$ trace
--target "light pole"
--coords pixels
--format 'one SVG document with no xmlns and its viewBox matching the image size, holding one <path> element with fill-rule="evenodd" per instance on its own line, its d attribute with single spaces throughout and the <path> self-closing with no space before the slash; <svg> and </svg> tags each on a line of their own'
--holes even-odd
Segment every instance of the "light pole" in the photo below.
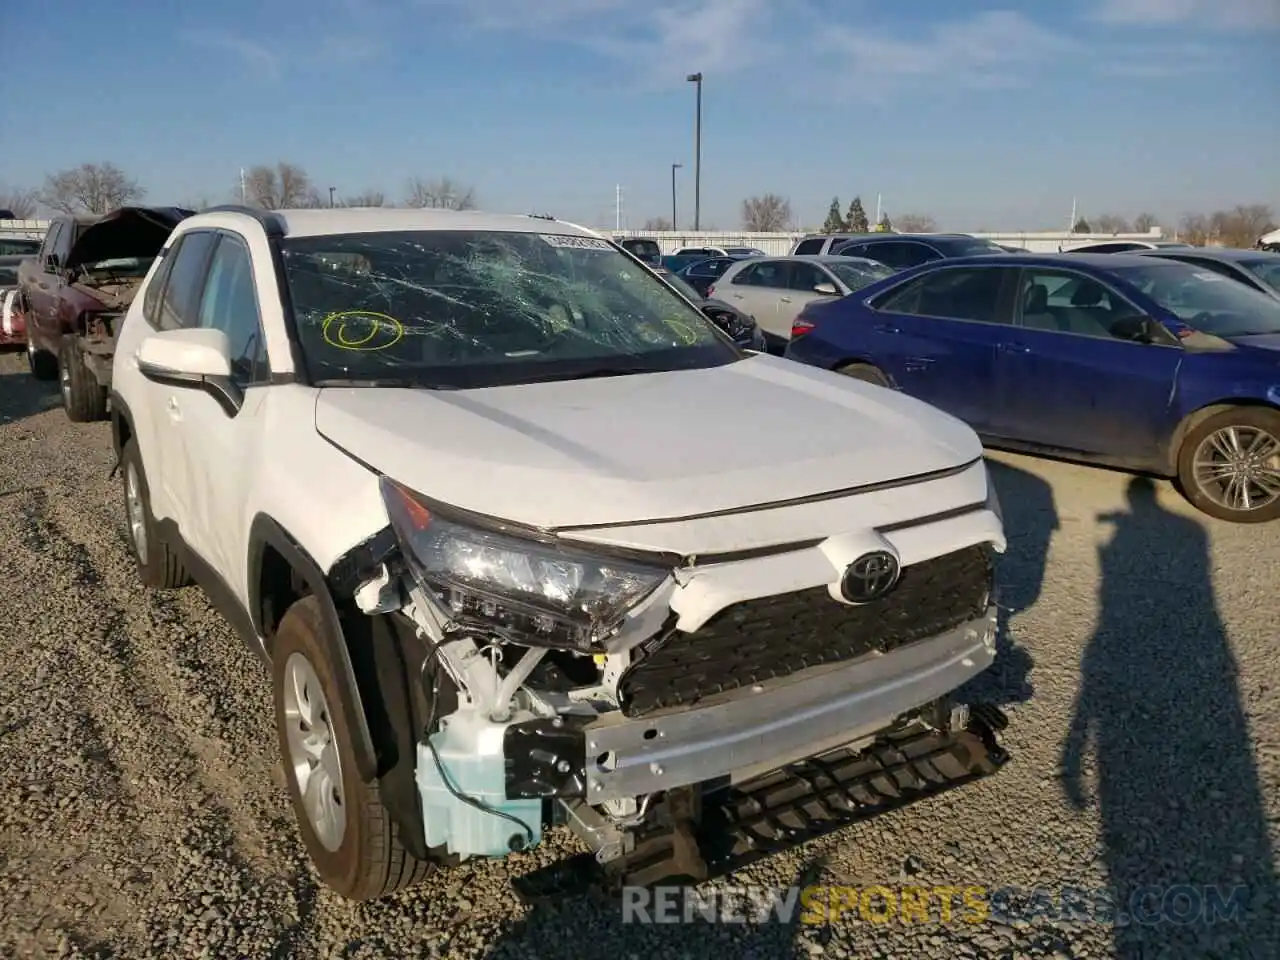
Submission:
<svg viewBox="0 0 1280 960">
<path fill-rule="evenodd" d="M 335 204 L 334 198 L 336 188 L 332 186 L 329 187 L 329 204 L 330 208 L 333 208 Z"/>
<path fill-rule="evenodd" d="M 677 198 L 676 171 L 682 168 L 683 165 L 679 163 L 673 163 L 671 166 L 671 183 L 672 187 L 671 202 L 672 218 L 671 222 L 673 231 L 678 229 L 677 216 Z"/>
<path fill-rule="evenodd" d="M 700 231 L 700 168 L 701 146 L 702 92 L 703 74 L 700 72 L 687 75 L 687 81 L 696 84 L 695 144 L 695 199 L 694 232 Z"/>
</svg>

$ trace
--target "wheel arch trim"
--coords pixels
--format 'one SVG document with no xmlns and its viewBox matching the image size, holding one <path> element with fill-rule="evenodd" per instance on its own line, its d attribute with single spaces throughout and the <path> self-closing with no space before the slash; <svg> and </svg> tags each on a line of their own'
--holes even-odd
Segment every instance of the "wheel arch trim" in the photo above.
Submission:
<svg viewBox="0 0 1280 960">
<path fill-rule="evenodd" d="M 248 573 L 249 612 L 255 632 L 266 639 L 261 582 L 263 557 L 268 546 L 275 550 L 304 582 L 319 604 L 326 631 L 320 640 L 327 650 L 337 683 L 336 696 L 351 725 L 356 768 L 364 782 L 371 782 L 378 774 L 378 757 L 373 745 L 368 719 L 347 645 L 340 615 L 327 579 L 318 564 L 298 541 L 270 516 L 259 512 L 252 520 L 249 533 Z M 269 654 L 272 647 L 267 637 Z"/>
</svg>

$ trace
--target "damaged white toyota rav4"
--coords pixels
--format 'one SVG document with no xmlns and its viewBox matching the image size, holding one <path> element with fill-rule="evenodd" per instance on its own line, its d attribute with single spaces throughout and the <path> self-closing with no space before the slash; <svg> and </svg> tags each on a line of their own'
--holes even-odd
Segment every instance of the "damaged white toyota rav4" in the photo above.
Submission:
<svg viewBox="0 0 1280 960">
<path fill-rule="evenodd" d="M 736 347 L 688 301 L 621 249 L 588 230 L 550 218 L 416 210 L 255 211 L 229 207 L 199 213 L 177 226 L 123 323 L 113 364 L 112 421 L 132 545 L 143 582 L 159 589 L 198 583 L 271 669 L 280 749 L 302 836 L 322 881 L 351 899 L 377 898 L 462 859 L 527 851 L 555 824 L 575 830 L 614 878 L 704 877 L 718 864 L 996 769 L 1004 758 L 995 734 L 1005 721 L 995 707 L 961 703 L 950 694 L 992 663 L 996 648 L 995 558 L 1006 541 L 977 436 L 958 420 L 896 392 Z"/>
</svg>

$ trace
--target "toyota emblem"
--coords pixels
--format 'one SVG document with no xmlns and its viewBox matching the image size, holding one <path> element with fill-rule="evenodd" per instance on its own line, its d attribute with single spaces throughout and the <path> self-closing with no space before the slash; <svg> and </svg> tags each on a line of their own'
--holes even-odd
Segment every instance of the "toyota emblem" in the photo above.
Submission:
<svg viewBox="0 0 1280 960">
<path fill-rule="evenodd" d="M 846 600 L 852 603 L 867 603 L 887 595 L 899 581 L 900 566 L 896 557 L 887 551 L 874 551 L 857 558 L 847 569 L 841 581 L 841 591 Z"/>
</svg>

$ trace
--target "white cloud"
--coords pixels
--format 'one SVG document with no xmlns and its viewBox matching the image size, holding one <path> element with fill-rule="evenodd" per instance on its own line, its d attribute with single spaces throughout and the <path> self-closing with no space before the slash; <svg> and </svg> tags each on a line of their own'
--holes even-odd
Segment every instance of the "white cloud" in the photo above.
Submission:
<svg viewBox="0 0 1280 960">
<path fill-rule="evenodd" d="M 229 54 L 244 65 L 269 78 L 277 78 L 280 74 L 282 66 L 282 59 L 280 55 L 267 46 L 224 30 L 212 29 L 198 29 L 181 32 L 181 38 L 187 42 L 219 52 Z"/>
<path fill-rule="evenodd" d="M 1014 85 L 1039 68 L 1052 63 L 1076 48 L 1073 41 L 1039 26 L 1020 13 L 1009 11 L 986 11 L 969 18 L 936 24 L 922 35 L 897 36 L 881 31 L 839 27 L 828 31 L 821 46 L 838 60 L 840 74 L 850 78 L 844 86 L 866 98 L 877 98 L 890 89 L 927 80 L 943 80 L 946 84 L 985 87 Z"/>
<path fill-rule="evenodd" d="M 1161 26 L 1189 25 L 1193 24 L 1229 29 L 1280 29 L 1280 0 L 1100 0 L 1095 19 L 1103 22 L 1120 25 Z"/>
</svg>

